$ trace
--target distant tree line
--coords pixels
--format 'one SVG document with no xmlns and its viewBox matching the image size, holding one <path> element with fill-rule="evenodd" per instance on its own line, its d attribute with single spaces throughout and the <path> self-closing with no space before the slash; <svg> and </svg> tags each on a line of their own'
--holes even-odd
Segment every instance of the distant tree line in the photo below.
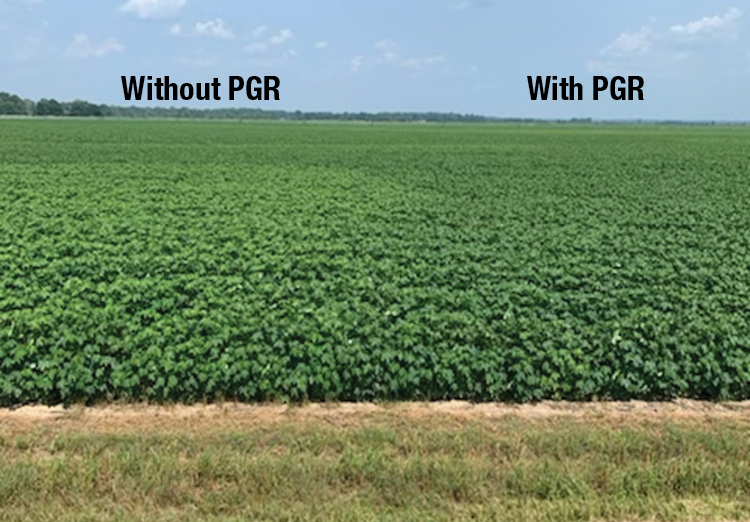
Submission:
<svg viewBox="0 0 750 522">
<path fill-rule="evenodd" d="M 580 118 L 549 120 L 530 118 L 504 118 L 467 114 L 430 112 L 423 113 L 413 112 L 390 112 L 370 113 L 364 112 L 348 113 L 287 111 L 250 108 L 227 108 L 199 109 L 183 107 L 126 107 L 101 104 L 93 104 L 83 100 L 75 100 L 71 102 L 60 102 L 54 99 L 41 99 L 37 102 L 4 92 L 0 92 L 0 115 L 59 117 L 90 117 L 200 119 L 282 120 L 305 121 L 358 121 L 381 122 L 461 122 L 554 123 L 612 124 L 617 123 L 651 123 L 685 125 L 714 125 L 715 121 L 682 121 L 678 120 L 660 121 L 639 120 L 629 121 L 594 121 L 590 118 Z"/>
<path fill-rule="evenodd" d="M 5 92 L 0 92 L 0 115 L 54 116 L 65 116 L 100 117 L 109 115 L 110 109 L 108 105 L 97 105 L 81 100 L 77 100 L 70 102 L 59 102 L 53 99 L 42 99 L 37 102 L 27 99 L 23 99 L 16 95 Z"/>
<path fill-rule="evenodd" d="M 200 109 L 181 107 L 126 107 L 101 104 L 93 104 L 83 100 L 77 100 L 70 102 L 61 102 L 54 99 L 41 99 L 37 102 L 4 92 L 0 92 L 0 115 L 7 115 L 87 117 L 150 118 L 229 119 L 236 119 L 316 121 L 335 120 L 345 121 L 404 122 L 472 122 L 505 121 L 533 121 L 532 119 L 512 118 L 502 119 L 470 114 L 428 112 L 424 113 L 408 112 L 390 112 L 372 113 L 362 112 L 348 113 L 287 111 L 279 110 L 266 110 L 254 108 L 226 108 Z"/>
<path fill-rule="evenodd" d="M 21 99 L 20 97 L 4 92 L 0 92 L 0 115 L 32 115 L 35 111 L 35 105 L 33 101 Z"/>
</svg>

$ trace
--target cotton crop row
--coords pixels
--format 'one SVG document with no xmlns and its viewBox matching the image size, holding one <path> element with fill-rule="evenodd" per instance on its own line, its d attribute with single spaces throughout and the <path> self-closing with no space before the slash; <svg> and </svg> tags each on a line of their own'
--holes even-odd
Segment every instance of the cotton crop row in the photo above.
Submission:
<svg viewBox="0 0 750 522">
<path fill-rule="evenodd" d="M 0 123 L 0 404 L 92 402 L 117 399 L 157 401 L 451 399 L 527 401 L 554 399 L 750 398 L 750 189 L 746 147 L 750 134 L 746 128 L 617 126 L 389 125 L 385 126 L 217 122 L 23 121 Z"/>
</svg>

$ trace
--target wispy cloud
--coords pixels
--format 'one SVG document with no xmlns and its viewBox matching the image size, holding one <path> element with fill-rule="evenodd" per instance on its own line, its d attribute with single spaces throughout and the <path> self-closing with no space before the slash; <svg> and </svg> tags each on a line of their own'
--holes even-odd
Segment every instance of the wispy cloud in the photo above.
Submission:
<svg viewBox="0 0 750 522">
<path fill-rule="evenodd" d="M 243 47 L 244 52 L 253 56 L 252 63 L 256 65 L 278 65 L 297 57 L 298 54 L 296 50 L 288 45 L 294 38 L 294 33 L 288 28 L 281 29 L 274 33 L 269 34 L 268 28 L 264 25 L 260 25 L 253 30 L 252 35 L 253 41 Z"/>
<path fill-rule="evenodd" d="M 254 42 L 249 44 L 244 47 L 245 52 L 252 54 L 260 54 L 266 52 L 270 45 L 266 42 Z"/>
<path fill-rule="evenodd" d="M 599 58 L 588 62 L 590 70 L 610 73 L 626 65 L 632 65 L 660 67 L 666 64 L 672 65 L 688 57 L 699 49 L 698 44 L 714 42 L 728 42 L 736 32 L 738 19 L 742 16 L 742 12 L 735 7 L 723 14 L 703 17 L 697 20 L 672 26 L 661 30 L 651 25 L 642 26 L 638 31 L 622 33 L 600 50 L 597 54 Z M 656 21 L 652 19 L 652 24 Z"/>
<path fill-rule="evenodd" d="M 271 45 L 280 45 L 289 40 L 293 37 L 292 31 L 288 29 L 282 29 L 279 33 L 270 37 L 268 41 Z"/>
<path fill-rule="evenodd" d="M 95 58 L 101 58 L 111 53 L 118 52 L 122 52 L 124 49 L 123 45 L 117 40 L 113 38 L 109 38 L 99 43 L 92 42 L 86 34 L 76 34 L 72 42 L 65 50 L 65 55 L 69 57 L 82 59 L 94 57 Z"/>
<path fill-rule="evenodd" d="M 417 69 L 441 63 L 445 61 L 445 57 L 441 55 L 434 55 L 426 57 L 417 58 L 411 57 L 404 57 L 400 54 L 398 46 L 393 40 L 381 40 L 375 43 L 375 48 L 381 53 L 377 61 L 378 64 L 383 64 L 398 68 Z"/>
<path fill-rule="evenodd" d="M 260 26 L 253 31 L 253 36 L 256 41 L 254 41 L 244 47 L 245 52 L 252 54 L 261 54 L 273 51 L 277 51 L 279 47 L 293 38 L 293 32 L 289 29 L 283 29 L 267 38 L 261 39 L 266 33 L 268 29 L 264 26 Z"/>
<path fill-rule="evenodd" d="M 437 54 L 423 57 L 413 57 L 403 56 L 400 51 L 397 43 L 389 39 L 383 39 L 375 42 L 374 47 L 377 52 L 374 56 L 366 57 L 359 55 L 352 59 L 349 64 L 351 72 L 359 72 L 365 68 L 384 67 L 389 67 L 397 69 L 404 69 L 419 70 L 445 62 L 446 58 L 442 55 Z"/>
<path fill-rule="evenodd" d="M 317 49 L 325 49 L 329 47 L 329 45 L 327 41 L 319 41 L 315 43 L 314 46 Z"/>
<path fill-rule="evenodd" d="M 0 7 L 12 6 L 13 4 L 22 5 L 29 7 L 33 6 L 37 6 L 43 3 L 43 0 L 0 0 Z"/>
<path fill-rule="evenodd" d="M 191 28 L 185 28 L 182 24 L 178 23 L 173 24 L 169 30 L 170 34 L 174 36 L 189 36 L 206 37 L 227 40 L 235 38 L 235 34 L 228 26 L 224 20 L 219 18 L 203 22 L 198 22 Z"/>
<path fill-rule="evenodd" d="M 252 35 L 254 39 L 258 39 L 262 37 L 266 32 L 268 28 L 264 25 L 259 25 L 261 26 L 256 27 L 253 32 Z"/>
<path fill-rule="evenodd" d="M 644 27 L 637 31 L 630 33 L 622 33 L 609 44 L 599 51 L 598 55 L 609 55 L 617 57 L 628 56 L 635 56 L 647 54 L 652 48 L 653 31 L 648 27 Z"/>
<path fill-rule="evenodd" d="M 374 44 L 376 49 L 385 53 L 391 52 L 395 52 L 398 46 L 394 41 L 386 39 L 378 41 Z"/>
<path fill-rule="evenodd" d="M 195 34 L 205 36 L 221 39 L 230 39 L 234 38 L 234 34 L 232 30 L 228 28 L 225 22 L 220 17 L 215 19 L 196 23 L 195 28 Z"/>
<path fill-rule="evenodd" d="M 493 0 L 461 0 L 453 4 L 454 9 L 463 10 L 475 8 L 483 8 L 492 6 L 496 2 Z"/>
<path fill-rule="evenodd" d="M 186 4 L 188 0 L 129 0 L 120 6 L 120 11 L 127 13 L 133 14 L 142 19 L 150 19 L 167 18 L 175 16 L 179 13 Z"/>
<path fill-rule="evenodd" d="M 707 16 L 695 21 L 690 22 L 682 25 L 673 25 L 669 30 L 672 34 L 693 36 L 697 35 L 712 34 L 732 29 L 733 24 L 742 16 L 742 12 L 737 8 L 732 8 L 726 14 L 722 15 Z"/>
<path fill-rule="evenodd" d="M 350 68 L 352 72 L 356 73 L 360 71 L 362 67 L 363 61 L 363 57 L 361 56 L 355 56 L 350 62 Z"/>
</svg>

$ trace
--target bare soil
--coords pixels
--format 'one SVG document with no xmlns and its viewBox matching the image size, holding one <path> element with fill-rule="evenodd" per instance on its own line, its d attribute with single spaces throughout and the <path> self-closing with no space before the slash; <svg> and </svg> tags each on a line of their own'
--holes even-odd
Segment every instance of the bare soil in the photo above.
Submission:
<svg viewBox="0 0 750 522">
<path fill-rule="evenodd" d="M 658 422 L 708 422 L 721 419 L 750 424 L 750 401 L 716 403 L 688 400 L 679 400 L 672 402 L 644 402 L 640 401 L 579 403 L 545 401 L 534 404 L 517 405 L 498 403 L 475 404 L 461 401 L 423 403 L 419 402 L 383 403 L 316 403 L 300 405 L 270 404 L 252 405 L 235 403 L 184 405 L 153 405 L 143 404 L 63 407 L 29 406 L 11 410 L 0 408 L 0 431 L 14 433 L 48 429 L 54 431 L 81 430 L 98 433 L 170 431 L 198 432 L 232 429 L 255 428 L 290 422 L 323 423 L 336 426 L 362 426 L 383 419 L 402 419 L 406 421 L 424 421 L 435 420 L 451 422 L 488 421 L 506 419 L 510 417 L 541 422 L 565 418 L 598 424 Z"/>
</svg>

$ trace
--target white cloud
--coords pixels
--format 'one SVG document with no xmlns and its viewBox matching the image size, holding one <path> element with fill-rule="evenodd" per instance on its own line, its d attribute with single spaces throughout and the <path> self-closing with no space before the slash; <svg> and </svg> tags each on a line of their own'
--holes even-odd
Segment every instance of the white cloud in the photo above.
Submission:
<svg viewBox="0 0 750 522">
<path fill-rule="evenodd" d="M 351 71 L 356 73 L 360 71 L 363 63 L 363 57 L 361 56 L 357 56 L 351 60 L 350 65 Z"/>
<path fill-rule="evenodd" d="M 261 25 L 254 29 L 253 34 L 253 38 L 257 39 L 262 37 L 265 33 L 267 31 L 267 27 L 265 25 Z"/>
<path fill-rule="evenodd" d="M 396 66 L 406 68 L 419 68 L 421 63 L 421 60 L 414 58 L 409 58 L 411 59 L 406 59 L 401 61 L 396 64 Z"/>
<path fill-rule="evenodd" d="M 695 21 L 682 25 L 675 25 L 670 27 L 669 31 L 674 34 L 691 36 L 701 34 L 712 33 L 725 30 L 731 27 L 733 22 L 742 17 L 742 12 L 736 8 L 732 8 L 726 14 L 722 15 L 707 16 Z"/>
<path fill-rule="evenodd" d="M 317 49 L 324 49 L 328 47 L 329 47 L 329 45 L 327 41 L 319 41 L 315 43 L 314 46 Z"/>
<path fill-rule="evenodd" d="M 245 52 L 252 54 L 259 54 L 263 53 L 268 50 L 269 45 L 265 42 L 254 42 L 244 47 Z"/>
<path fill-rule="evenodd" d="M 666 29 L 657 29 L 652 25 L 643 27 L 637 31 L 621 34 L 610 43 L 599 51 L 598 55 L 605 58 L 601 60 L 589 60 L 588 69 L 606 72 L 621 69 L 626 63 L 632 65 L 635 60 L 641 66 L 664 67 L 685 59 L 697 49 L 697 45 L 718 41 L 730 41 L 735 32 L 736 22 L 742 15 L 740 9 L 732 8 L 723 15 L 707 16 L 695 21 L 680 25 L 674 25 Z"/>
<path fill-rule="evenodd" d="M 426 65 L 431 65 L 441 63 L 445 61 L 446 59 L 444 56 L 440 55 L 436 55 L 434 56 L 433 56 L 422 59 L 422 63 Z"/>
<path fill-rule="evenodd" d="M 187 0 L 128 0 L 126 3 L 121 5 L 119 9 L 124 12 L 133 14 L 142 19 L 157 18 L 169 18 L 177 15 L 186 4 Z"/>
<path fill-rule="evenodd" d="M 397 47 L 396 43 L 391 40 L 385 39 L 379 41 L 375 43 L 375 48 L 379 50 L 387 53 L 391 52 L 391 53 L 396 51 Z"/>
<path fill-rule="evenodd" d="M 653 37 L 652 32 L 648 27 L 642 27 L 639 31 L 632 33 L 622 33 L 613 41 L 608 45 L 598 52 L 599 55 L 609 55 L 619 57 L 638 55 L 645 55 L 651 50 Z"/>
<path fill-rule="evenodd" d="M 427 66 L 434 65 L 441 63 L 445 61 L 445 57 L 440 55 L 436 55 L 428 57 L 424 58 L 411 58 L 402 60 L 396 63 L 397 67 L 413 69 L 419 69 Z"/>
<path fill-rule="evenodd" d="M 44 0 L 0 0 L 0 7 L 10 6 L 15 3 L 16 4 L 20 4 L 28 6 L 36 6 L 41 4 Z"/>
<path fill-rule="evenodd" d="M 220 18 L 216 18 L 215 20 L 209 20 L 205 22 L 196 22 L 195 29 L 196 34 L 221 39 L 231 39 L 235 37 L 232 30 L 227 27 L 224 21 Z"/>
<path fill-rule="evenodd" d="M 440 55 L 435 55 L 423 58 L 405 58 L 400 55 L 398 51 L 398 46 L 393 40 L 384 39 L 375 43 L 375 48 L 381 53 L 377 63 L 388 65 L 396 68 L 415 69 L 419 69 L 424 67 L 441 63 L 445 61 L 445 57 Z"/>
<path fill-rule="evenodd" d="M 293 33 L 288 29 L 282 29 L 278 34 L 273 36 L 268 39 L 269 43 L 273 45 L 280 45 L 293 37 Z"/>
<path fill-rule="evenodd" d="M 235 36 L 233 32 L 220 17 L 215 19 L 196 23 L 193 29 L 184 29 L 182 25 L 178 23 L 173 24 L 170 29 L 170 33 L 174 36 L 186 35 L 187 36 L 201 36 L 220 39 L 233 39 Z"/>
<path fill-rule="evenodd" d="M 267 38 L 261 39 L 267 32 L 267 26 L 259 26 L 253 32 L 254 41 L 244 47 L 244 52 L 255 55 L 262 55 L 266 61 L 262 63 L 275 63 L 273 61 L 294 59 L 297 55 L 297 50 L 290 48 L 284 48 L 284 44 L 294 37 L 293 32 L 289 29 L 283 29 Z"/>
<path fill-rule="evenodd" d="M 492 6 L 495 2 L 492 0 L 462 0 L 454 4 L 454 9 L 464 10 L 473 8 L 488 7 Z"/>
<path fill-rule="evenodd" d="M 76 34 L 71 44 L 65 49 L 65 56 L 76 58 L 87 58 L 91 57 L 100 58 L 114 52 L 121 52 L 125 49 L 120 42 L 113 38 L 109 38 L 99 43 L 95 43 L 90 40 L 86 34 Z"/>
</svg>

